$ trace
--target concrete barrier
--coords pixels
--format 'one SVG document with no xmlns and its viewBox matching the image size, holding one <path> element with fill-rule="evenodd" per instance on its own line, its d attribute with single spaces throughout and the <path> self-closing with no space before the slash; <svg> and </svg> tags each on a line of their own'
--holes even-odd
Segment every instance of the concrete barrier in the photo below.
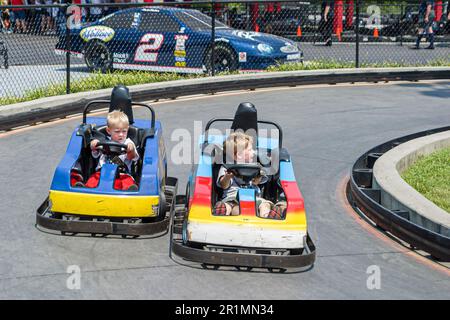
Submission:
<svg viewBox="0 0 450 320">
<path fill-rule="evenodd" d="M 138 101 L 169 98 L 198 94 L 204 94 L 234 90 L 265 88 L 271 87 L 319 84 L 349 83 L 358 82 L 421 80 L 444 79 L 450 79 L 450 67 L 413 67 L 409 68 L 386 68 L 338 69 L 303 71 L 269 72 L 254 74 L 246 74 L 212 77 L 164 82 L 130 86 L 130 91 L 134 100 Z M 0 107 L 0 130 L 9 130 L 16 127 L 35 123 L 82 112 L 83 108 L 86 103 L 95 99 L 109 99 L 111 88 L 106 89 L 45 98 Z"/>
<path fill-rule="evenodd" d="M 372 185 L 373 189 L 380 190 L 381 194 L 381 205 L 391 210 L 399 210 L 409 212 L 409 220 L 413 223 L 447 237 L 450 237 L 450 214 L 427 199 L 402 179 L 400 174 L 408 168 L 421 156 L 425 156 L 443 148 L 450 147 L 450 131 L 443 132 L 423 137 L 406 142 L 398 146 L 383 154 L 375 163 L 373 169 L 373 180 Z"/>
</svg>

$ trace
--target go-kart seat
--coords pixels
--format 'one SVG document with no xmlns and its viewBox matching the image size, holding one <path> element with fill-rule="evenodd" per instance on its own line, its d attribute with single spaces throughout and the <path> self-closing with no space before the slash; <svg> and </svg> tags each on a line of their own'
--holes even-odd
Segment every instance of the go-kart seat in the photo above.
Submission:
<svg viewBox="0 0 450 320">
<path fill-rule="evenodd" d="M 143 154 L 143 141 L 145 134 L 145 130 L 137 127 L 133 126 L 134 120 L 131 96 L 127 87 L 123 85 L 118 85 L 113 88 L 111 96 L 109 111 L 110 112 L 117 110 L 121 111 L 127 115 L 129 122 L 129 128 L 127 138 L 131 139 L 135 145 L 141 160 L 132 168 L 131 174 L 135 177 L 137 182 L 139 174 L 139 168 L 141 167 Z M 106 125 L 100 127 L 96 130 L 105 136 L 105 140 L 108 135 L 106 131 Z"/>
</svg>

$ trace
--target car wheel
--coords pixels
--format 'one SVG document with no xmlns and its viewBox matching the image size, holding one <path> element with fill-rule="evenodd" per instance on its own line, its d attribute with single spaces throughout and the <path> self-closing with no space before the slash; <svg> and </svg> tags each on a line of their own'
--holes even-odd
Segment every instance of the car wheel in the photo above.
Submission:
<svg viewBox="0 0 450 320">
<path fill-rule="evenodd" d="M 237 56 L 233 49 L 227 45 L 221 44 L 216 44 L 215 48 L 214 61 L 214 67 L 215 73 L 226 72 L 232 72 L 238 70 L 238 61 Z M 213 49 L 209 48 L 205 57 L 204 64 L 208 73 L 211 73 L 211 60 L 212 50 Z"/>
<path fill-rule="evenodd" d="M 105 73 L 112 69 L 112 57 L 110 52 L 106 44 L 100 41 L 92 41 L 87 44 L 84 54 L 86 64 L 89 70 L 94 72 L 99 71 Z"/>
</svg>

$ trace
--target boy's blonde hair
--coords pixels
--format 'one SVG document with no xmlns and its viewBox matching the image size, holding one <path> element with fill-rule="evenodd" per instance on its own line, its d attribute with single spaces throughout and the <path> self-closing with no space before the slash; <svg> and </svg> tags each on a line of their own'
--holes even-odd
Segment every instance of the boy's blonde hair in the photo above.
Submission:
<svg viewBox="0 0 450 320">
<path fill-rule="evenodd" d="M 238 150 L 242 151 L 246 149 L 249 145 L 253 145 L 253 137 L 250 136 L 242 132 L 234 132 L 229 135 L 229 136 L 225 142 L 224 140 L 223 149 L 227 157 L 227 160 L 235 159 Z M 229 157 L 233 157 L 231 159 Z"/>
<path fill-rule="evenodd" d="M 109 128 L 114 127 L 122 126 L 124 127 L 128 127 L 129 125 L 129 120 L 126 114 L 119 110 L 115 110 L 109 113 L 108 112 L 107 121 L 107 125 Z"/>
</svg>

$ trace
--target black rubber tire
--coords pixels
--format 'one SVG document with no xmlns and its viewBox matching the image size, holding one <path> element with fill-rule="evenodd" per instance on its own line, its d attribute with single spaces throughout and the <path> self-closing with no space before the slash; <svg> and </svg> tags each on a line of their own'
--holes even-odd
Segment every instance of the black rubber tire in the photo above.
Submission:
<svg viewBox="0 0 450 320">
<path fill-rule="evenodd" d="M 214 264 L 210 264 L 202 263 L 201 266 L 203 269 L 212 270 L 218 270 L 220 267 L 220 265 Z"/>
<path fill-rule="evenodd" d="M 185 193 L 186 197 L 185 196 L 186 200 L 185 204 L 186 212 L 190 211 L 189 210 L 189 206 L 190 192 L 190 185 L 189 180 L 186 185 L 186 189 Z"/>
<path fill-rule="evenodd" d="M 156 221 L 162 221 L 166 217 L 167 207 L 166 198 L 164 193 L 163 190 L 160 190 L 159 206 L 158 215 L 155 220 Z"/>
<path fill-rule="evenodd" d="M 112 70 L 112 55 L 110 51 L 104 42 L 97 40 L 92 41 L 88 42 L 85 48 L 84 55 L 84 59 L 89 71 L 94 72 L 99 72 L 105 73 Z"/>
<path fill-rule="evenodd" d="M 214 65 L 216 74 L 222 72 L 232 72 L 237 70 L 239 66 L 238 59 L 236 52 L 229 45 L 221 43 L 217 43 L 215 46 L 215 61 Z M 212 48 L 210 47 L 206 52 L 204 60 L 204 64 L 206 68 L 206 72 L 211 75 L 211 60 Z"/>
<path fill-rule="evenodd" d="M 268 268 L 268 271 L 271 273 L 285 273 L 286 271 L 286 269 L 284 268 Z"/>
</svg>

